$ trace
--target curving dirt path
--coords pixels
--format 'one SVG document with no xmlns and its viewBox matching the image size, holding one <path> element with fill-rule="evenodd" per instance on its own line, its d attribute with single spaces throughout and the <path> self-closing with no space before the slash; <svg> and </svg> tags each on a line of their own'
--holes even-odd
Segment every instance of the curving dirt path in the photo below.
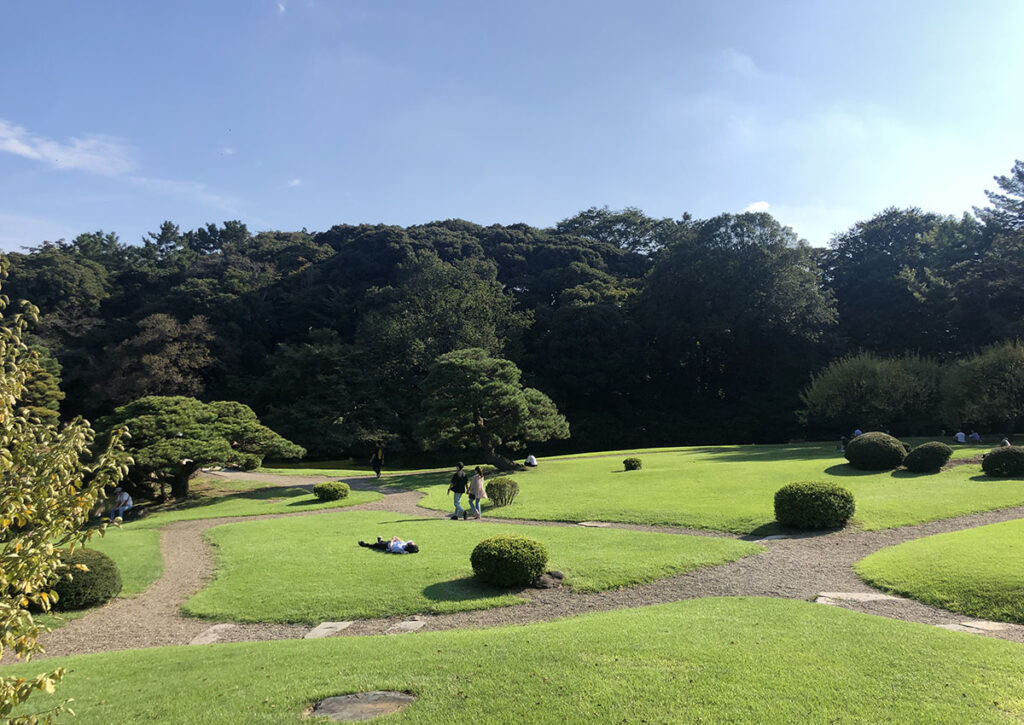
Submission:
<svg viewBox="0 0 1024 725">
<path fill-rule="evenodd" d="M 742 595 L 810 599 L 822 592 L 875 592 L 855 575 L 851 566 L 858 560 L 879 549 L 921 537 L 1024 517 L 1024 506 L 888 530 L 868 532 L 850 528 L 838 532 L 764 541 L 765 552 L 727 564 L 703 569 L 639 586 L 592 594 L 573 594 L 566 588 L 525 590 L 526 603 L 513 607 L 439 615 L 417 615 L 422 631 L 529 623 L 590 612 L 672 602 L 697 597 Z M 163 576 L 138 597 L 115 600 L 41 638 L 47 656 L 188 644 L 215 623 L 182 616 L 179 607 L 212 578 L 214 570 L 213 548 L 201 538 L 205 530 L 224 523 L 340 512 L 332 509 L 290 514 L 209 519 L 173 523 L 162 529 Z M 839 606 L 892 618 L 935 625 L 954 625 L 975 620 L 903 598 L 864 602 L 842 601 Z M 423 493 L 376 487 L 373 478 L 346 479 L 353 488 L 382 491 L 385 499 L 340 510 L 379 510 L 425 517 L 446 518 L 446 514 L 417 506 Z M 258 641 L 304 637 L 311 626 L 268 624 L 234 624 L 217 627 L 216 642 Z M 357 621 L 339 635 L 381 634 L 407 616 Z M 297 477 L 233 473 L 216 475 L 232 478 L 253 478 L 278 485 L 303 486 L 331 477 Z M 610 524 L 616 528 L 709 536 L 730 536 L 721 533 L 661 527 Z M 1005 629 L 984 634 L 1024 643 L 1024 625 L 1007 625 Z M 500 519 L 504 522 L 543 526 L 573 526 L 577 524 Z M 482 525 L 474 520 L 451 525 Z"/>
</svg>

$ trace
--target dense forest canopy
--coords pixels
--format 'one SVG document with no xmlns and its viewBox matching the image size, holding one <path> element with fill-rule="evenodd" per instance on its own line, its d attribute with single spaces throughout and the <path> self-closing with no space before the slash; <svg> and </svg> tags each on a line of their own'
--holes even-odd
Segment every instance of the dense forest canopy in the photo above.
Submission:
<svg viewBox="0 0 1024 725">
<path fill-rule="evenodd" d="M 37 304 L 42 314 L 32 342 L 48 363 L 36 387 L 39 409 L 98 417 L 143 396 L 194 396 L 206 401 L 235 400 L 250 406 L 268 426 L 320 457 L 362 452 L 379 443 L 396 452 L 417 450 L 417 426 L 424 420 L 424 383 L 436 359 L 469 347 L 519 366 L 523 385 L 544 392 L 571 424 L 572 437 L 557 448 L 594 449 L 645 444 L 773 441 L 829 431 L 830 421 L 806 414 L 806 387 L 834 361 L 862 355 L 941 362 L 966 358 L 991 345 L 1024 338 L 1024 163 L 1018 161 L 1009 175 L 997 177 L 989 205 L 959 219 L 914 209 L 890 208 L 835 235 L 826 249 L 811 248 L 766 213 L 725 214 L 709 219 L 654 219 L 635 209 L 590 208 L 545 230 L 523 224 L 482 226 L 456 219 L 414 226 L 339 225 L 322 232 L 251 232 L 238 220 L 185 232 L 169 221 L 137 245 L 125 244 L 113 233 L 95 232 L 10 254 L 9 293 Z M 884 364 L 856 357 L 861 369 Z"/>
</svg>

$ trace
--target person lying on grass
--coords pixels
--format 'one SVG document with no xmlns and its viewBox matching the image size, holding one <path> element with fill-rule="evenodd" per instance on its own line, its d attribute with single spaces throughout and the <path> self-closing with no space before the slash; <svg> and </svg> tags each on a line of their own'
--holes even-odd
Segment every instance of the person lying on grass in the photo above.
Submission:
<svg viewBox="0 0 1024 725">
<path fill-rule="evenodd" d="M 413 554 L 418 553 L 419 549 L 417 545 L 412 540 L 404 541 L 395 536 L 389 541 L 385 541 L 378 536 L 376 542 L 370 543 L 360 540 L 358 543 L 359 546 L 395 554 Z"/>
</svg>

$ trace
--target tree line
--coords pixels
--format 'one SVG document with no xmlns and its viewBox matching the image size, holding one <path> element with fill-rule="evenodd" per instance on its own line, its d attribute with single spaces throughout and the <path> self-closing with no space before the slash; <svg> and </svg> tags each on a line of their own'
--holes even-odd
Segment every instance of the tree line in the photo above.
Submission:
<svg viewBox="0 0 1024 725">
<path fill-rule="evenodd" d="M 767 213 L 723 214 L 709 219 L 649 217 L 637 209 L 589 209 L 546 229 L 521 224 L 481 226 L 457 219 L 412 226 L 339 225 L 323 232 L 251 232 L 238 220 L 185 231 L 168 221 L 136 245 L 100 231 L 10 254 L 9 296 L 31 300 L 41 311 L 30 343 L 42 357 L 28 400 L 39 415 L 100 417 L 144 396 L 189 396 L 205 401 L 237 401 L 251 407 L 263 423 L 319 458 L 364 454 L 380 443 L 393 452 L 415 452 L 426 439 L 422 424 L 434 414 L 424 402 L 429 371 L 442 355 L 471 349 L 518 366 L 524 387 L 546 394 L 571 425 L 571 438 L 551 444 L 561 450 L 683 443 L 767 442 L 840 431 L 846 419 L 818 415 L 808 406 L 809 385 L 835 361 L 867 354 L 885 358 L 913 357 L 922 366 L 960 360 L 1024 334 L 1024 162 L 1018 161 L 1008 176 L 998 176 L 987 206 L 958 218 L 918 210 L 890 208 L 835 235 L 826 248 L 812 248 Z"/>
</svg>

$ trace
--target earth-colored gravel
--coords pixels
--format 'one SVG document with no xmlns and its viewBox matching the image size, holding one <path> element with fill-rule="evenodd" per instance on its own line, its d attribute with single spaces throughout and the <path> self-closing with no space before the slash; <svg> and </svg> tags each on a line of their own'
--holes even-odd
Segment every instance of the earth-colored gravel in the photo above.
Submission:
<svg viewBox="0 0 1024 725">
<path fill-rule="evenodd" d="M 564 588 L 525 590 L 526 604 L 474 612 L 413 617 L 425 623 L 421 631 L 528 623 L 583 613 L 670 602 L 697 597 L 741 595 L 812 599 L 820 592 L 872 592 L 852 571 L 853 563 L 876 550 L 921 537 L 1024 517 L 1024 506 L 882 531 L 867 532 L 852 528 L 830 533 L 764 541 L 766 552 L 733 562 L 630 588 L 591 594 L 575 594 Z M 178 522 L 164 527 L 161 540 L 164 563 L 164 575 L 142 594 L 130 599 L 117 599 L 41 638 L 47 656 L 185 644 L 216 623 L 182 617 L 180 606 L 210 580 L 215 569 L 211 547 L 202 538 L 203 531 L 224 523 L 288 516 L 320 515 L 337 509 L 270 516 L 238 517 Z M 898 619 L 929 624 L 958 624 L 972 619 L 909 600 L 888 600 L 873 602 L 842 602 L 846 608 Z M 372 477 L 345 479 L 355 488 L 385 492 L 382 500 L 341 510 L 378 510 L 443 519 L 447 514 L 418 507 L 422 493 L 377 486 Z M 305 625 L 241 624 L 218 629 L 217 641 L 256 641 L 302 637 L 311 628 Z M 330 477 L 298 477 L 243 473 L 220 473 L 223 477 L 252 479 L 280 485 L 310 485 Z M 358 620 L 338 636 L 380 634 L 404 618 Z M 725 534 L 669 528 L 612 524 L 617 528 L 717 536 Z M 987 634 L 1024 643 L 1024 625 L 1010 625 L 1004 630 Z M 566 523 L 500 520 L 504 522 L 548 526 L 574 526 Z M 452 522 L 452 526 L 480 525 L 478 521 Z"/>
</svg>

